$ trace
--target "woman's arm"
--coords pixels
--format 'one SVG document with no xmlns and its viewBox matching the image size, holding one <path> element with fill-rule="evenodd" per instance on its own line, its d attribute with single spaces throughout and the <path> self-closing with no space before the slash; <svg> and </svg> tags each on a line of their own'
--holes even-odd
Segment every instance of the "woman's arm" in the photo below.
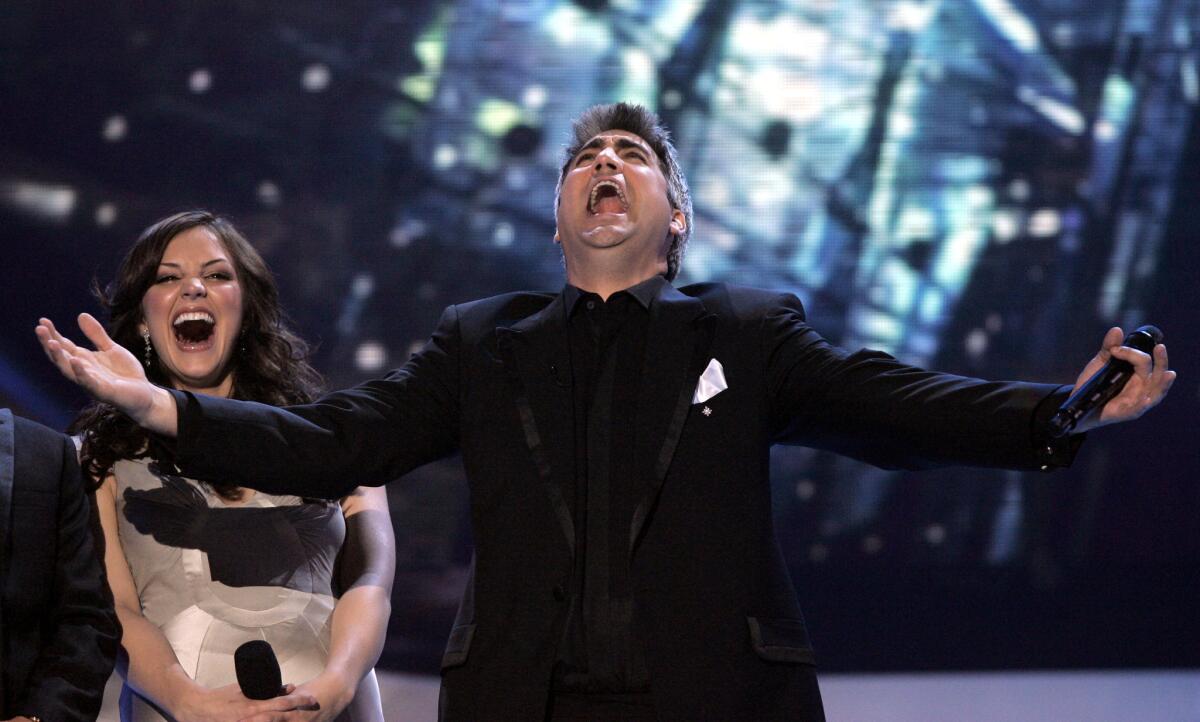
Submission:
<svg viewBox="0 0 1200 722">
<path fill-rule="evenodd" d="M 115 479 L 110 476 L 97 491 L 95 497 L 104 540 L 104 561 L 118 617 L 123 630 L 118 668 L 132 688 L 182 722 L 237 721 L 261 712 L 288 710 L 317 703 L 311 694 L 299 693 L 264 701 L 253 701 L 244 697 L 235 684 L 213 690 L 203 687 L 190 678 L 179 662 L 161 630 L 143 616 L 134 581 L 118 535 Z"/>
<path fill-rule="evenodd" d="M 320 675 L 296 689 L 314 694 L 320 702 L 322 712 L 310 719 L 325 720 L 334 717 L 352 701 L 362 681 L 372 670 L 383 648 L 390 612 L 391 589 L 395 571 L 395 543 L 385 488 L 359 487 L 341 502 L 347 525 L 347 535 L 335 567 L 336 580 L 342 592 L 332 615 L 331 650 L 325 669 Z"/>
</svg>

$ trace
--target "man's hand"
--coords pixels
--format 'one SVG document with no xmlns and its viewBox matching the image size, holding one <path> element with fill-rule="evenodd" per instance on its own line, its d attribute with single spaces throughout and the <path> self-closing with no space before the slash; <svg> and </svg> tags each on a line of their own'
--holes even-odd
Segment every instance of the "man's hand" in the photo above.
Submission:
<svg viewBox="0 0 1200 722">
<path fill-rule="evenodd" d="M 1105 404 L 1100 411 L 1086 418 L 1073 430 L 1076 434 L 1101 426 L 1136 419 L 1158 404 L 1165 397 L 1176 377 L 1176 372 L 1168 369 L 1168 360 L 1166 346 L 1160 343 L 1153 348 L 1153 355 L 1122 345 L 1124 333 L 1120 327 L 1113 327 L 1106 333 L 1099 351 L 1088 363 L 1078 377 L 1073 391 L 1077 391 L 1085 383 L 1113 357 L 1133 365 L 1134 372 L 1120 393 Z"/>
<path fill-rule="evenodd" d="M 132 418 L 136 423 L 153 432 L 174 437 L 177 430 L 177 413 L 173 399 L 167 391 L 149 382 L 139 361 L 127 350 L 112 340 L 98 321 L 88 313 L 79 315 L 79 327 L 95 347 L 94 351 L 79 346 L 58 332 L 50 319 L 41 318 L 35 332 L 47 356 L 65 377 L 79 385 L 97 400 L 111 404 Z"/>
</svg>

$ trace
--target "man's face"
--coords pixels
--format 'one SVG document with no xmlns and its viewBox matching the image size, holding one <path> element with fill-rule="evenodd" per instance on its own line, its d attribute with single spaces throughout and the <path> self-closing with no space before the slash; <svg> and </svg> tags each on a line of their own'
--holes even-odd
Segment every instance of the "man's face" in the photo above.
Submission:
<svg viewBox="0 0 1200 722">
<path fill-rule="evenodd" d="M 685 221 L 682 212 L 672 209 L 667 196 L 668 185 L 656 155 L 641 137 L 627 131 L 613 130 L 598 134 L 585 143 L 568 165 L 563 181 L 556 216 L 557 225 L 556 240 L 562 243 L 569 271 L 574 263 L 585 263 L 597 253 L 622 253 L 635 260 L 661 261 L 665 270 L 666 254 L 670 244 L 670 233 L 681 233 Z"/>
</svg>

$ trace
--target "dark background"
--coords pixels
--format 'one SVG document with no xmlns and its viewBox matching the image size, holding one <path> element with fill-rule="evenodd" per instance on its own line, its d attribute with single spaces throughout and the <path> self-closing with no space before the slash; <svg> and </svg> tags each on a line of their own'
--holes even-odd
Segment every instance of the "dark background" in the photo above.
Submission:
<svg viewBox="0 0 1200 722">
<path fill-rule="evenodd" d="M 1072 382 L 1110 325 L 1159 324 L 1180 377 L 1169 399 L 1137 424 L 1095 431 L 1071 469 L 1050 475 L 963 469 L 920 474 L 885 472 L 802 449 L 780 449 L 773 458 L 777 525 L 824 669 L 847 670 L 1200 666 L 1200 459 L 1196 419 L 1200 413 L 1198 251 L 1197 2 L 1042 1 L 712 2 L 34 2 L 15 0 L 4 6 L 0 41 L 0 404 L 60 429 L 85 402 L 43 359 L 31 331 L 40 315 L 67 327 L 77 311 L 97 309 L 86 289 L 92 279 L 111 280 L 118 259 L 144 226 L 171 212 L 201 206 L 229 216 L 260 249 L 278 276 L 286 307 L 304 336 L 317 343 L 315 363 L 335 389 L 401 364 L 447 304 L 516 289 L 558 289 L 563 272 L 551 238 L 553 185 L 571 117 L 592 103 L 631 99 L 657 109 L 674 130 L 696 202 L 696 228 L 680 282 L 719 280 L 791 290 L 804 300 L 815 328 L 843 346 L 882 348 L 909 362 L 983 377 Z M 434 671 L 471 555 L 464 480 L 457 461 L 429 465 L 389 488 L 400 558 L 385 666 Z"/>
</svg>

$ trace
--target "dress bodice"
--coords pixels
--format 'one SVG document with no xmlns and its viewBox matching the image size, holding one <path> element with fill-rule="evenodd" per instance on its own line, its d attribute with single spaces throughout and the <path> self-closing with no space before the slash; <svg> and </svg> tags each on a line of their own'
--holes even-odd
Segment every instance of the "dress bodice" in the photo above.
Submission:
<svg viewBox="0 0 1200 722">
<path fill-rule="evenodd" d="M 239 645 L 254 638 L 269 641 L 279 661 L 284 682 L 300 684 L 320 674 L 329 652 L 331 616 L 334 608 L 333 566 L 345 537 L 345 521 L 338 503 L 251 492 L 244 502 L 226 502 L 207 485 L 165 472 L 149 459 L 121 460 L 114 467 L 119 538 L 132 574 L 144 616 L 163 632 L 186 672 L 207 688 L 236 683 L 233 655 Z M 163 718 L 129 689 L 122 698 L 122 718 L 138 722 Z"/>
</svg>

